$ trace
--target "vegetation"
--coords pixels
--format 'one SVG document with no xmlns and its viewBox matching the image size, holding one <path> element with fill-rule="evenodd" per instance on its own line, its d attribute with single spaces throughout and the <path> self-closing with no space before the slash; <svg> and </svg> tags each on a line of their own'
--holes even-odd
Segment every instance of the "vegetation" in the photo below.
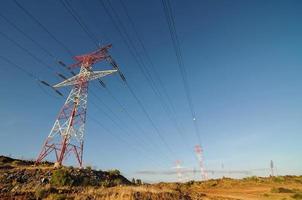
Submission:
<svg viewBox="0 0 302 200">
<path fill-rule="evenodd" d="M 119 176 L 121 174 L 119 170 L 115 169 L 111 170 L 108 170 L 109 175 L 112 176 Z"/>
<path fill-rule="evenodd" d="M 302 193 L 298 192 L 299 193 L 295 193 L 295 194 L 291 196 L 292 198 L 298 200 L 302 200 Z"/>
<path fill-rule="evenodd" d="M 136 179 L 136 184 L 138 185 L 142 185 L 142 183 L 141 179 Z"/>
<path fill-rule="evenodd" d="M 274 193 L 294 193 L 294 190 L 286 188 L 281 187 L 277 188 L 276 189 L 275 187 L 271 189 L 271 192 Z"/>
<path fill-rule="evenodd" d="M 250 176 L 252 177 L 247 177 L 242 180 L 251 181 L 252 181 L 256 182 L 260 180 L 259 179 L 257 176 Z"/>
<path fill-rule="evenodd" d="M 229 178 L 213 179 L 206 181 L 189 181 L 185 183 L 169 183 L 145 184 L 139 179 L 132 178 L 132 183 L 123 177 L 118 170 L 110 170 L 109 172 L 87 168 L 83 169 L 68 167 L 63 167 L 59 169 L 52 168 L 53 163 L 46 163 L 42 165 L 35 166 L 28 161 L 14 160 L 10 158 L 0 156 L 0 181 L 0 199 L 11 199 L 16 196 L 20 199 L 46 199 L 50 200 L 71 199 L 77 200 L 82 199 L 101 199 L 105 200 L 112 199 L 123 199 L 127 200 L 134 199 L 140 199 L 157 200 L 161 199 L 170 200 L 177 200 L 181 199 L 186 200 L 209 199 L 226 199 L 230 196 L 235 197 L 232 199 L 263 199 L 302 200 L 302 176 L 258 177 L 254 176 L 243 179 L 233 179 Z M 21 161 L 22 165 L 15 164 Z"/>
<path fill-rule="evenodd" d="M 273 181 L 279 183 L 281 183 L 285 181 L 285 178 L 281 176 L 276 176 L 272 177 Z"/>
<path fill-rule="evenodd" d="M 58 186 L 65 186 L 72 185 L 73 181 L 72 178 L 66 169 L 62 168 L 60 169 L 58 169 L 54 171 L 51 177 L 51 179 L 50 183 L 53 185 Z"/>
<path fill-rule="evenodd" d="M 40 188 L 40 187 L 36 189 L 35 194 L 36 199 L 42 199 L 46 198 L 48 194 L 48 190 L 43 188 Z"/>
<path fill-rule="evenodd" d="M 65 194 L 51 194 L 50 197 L 51 200 L 66 200 L 67 199 L 67 195 Z"/>
</svg>

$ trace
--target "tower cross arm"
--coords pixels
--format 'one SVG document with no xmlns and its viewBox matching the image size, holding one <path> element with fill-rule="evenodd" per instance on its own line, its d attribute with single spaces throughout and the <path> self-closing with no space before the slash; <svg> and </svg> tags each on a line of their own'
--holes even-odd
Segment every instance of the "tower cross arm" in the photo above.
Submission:
<svg viewBox="0 0 302 200">
<path fill-rule="evenodd" d="M 111 74 L 117 71 L 118 70 L 114 69 L 112 70 L 94 71 L 89 71 L 85 77 L 84 75 L 85 81 L 89 81 L 103 77 Z M 81 79 L 82 76 L 83 78 L 83 74 L 80 73 L 75 76 L 71 77 L 66 80 L 63 81 L 59 83 L 54 85 L 53 87 L 55 88 L 59 88 L 60 87 L 74 85 L 79 83 L 79 81 L 83 81 Z"/>
</svg>

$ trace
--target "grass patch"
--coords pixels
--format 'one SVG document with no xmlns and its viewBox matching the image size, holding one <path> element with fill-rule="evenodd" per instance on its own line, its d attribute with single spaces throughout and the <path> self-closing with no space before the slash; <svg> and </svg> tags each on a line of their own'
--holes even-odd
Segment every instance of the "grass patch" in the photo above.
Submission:
<svg viewBox="0 0 302 200">
<path fill-rule="evenodd" d="M 70 175 L 67 170 L 62 168 L 63 169 L 58 169 L 54 171 L 51 177 L 50 183 L 53 185 L 58 186 L 68 186 L 72 185 L 73 181 L 71 176 Z"/>
<path fill-rule="evenodd" d="M 46 198 L 48 194 L 48 190 L 43 188 L 37 188 L 35 192 L 35 196 L 37 200 Z"/>
<path fill-rule="evenodd" d="M 247 177 L 242 180 L 248 181 L 252 181 L 256 182 L 260 180 L 257 176 L 250 176 L 252 177 Z"/>
<path fill-rule="evenodd" d="M 299 193 L 295 193 L 295 194 L 291 196 L 292 198 L 298 200 L 302 200 L 302 194 L 300 191 Z"/>
<path fill-rule="evenodd" d="M 109 175 L 112 176 L 119 176 L 121 174 L 119 170 L 115 169 L 111 170 L 108 170 Z"/>
<path fill-rule="evenodd" d="M 280 183 L 285 181 L 285 178 L 280 176 L 275 176 L 277 177 L 273 177 L 272 180 L 277 183 Z"/>
<path fill-rule="evenodd" d="M 63 194 L 52 194 L 49 196 L 51 200 L 66 200 L 67 199 L 67 195 Z"/>
<path fill-rule="evenodd" d="M 280 187 L 276 188 L 274 186 L 271 190 L 272 193 L 293 193 L 296 192 L 292 189 L 291 189 Z"/>
</svg>

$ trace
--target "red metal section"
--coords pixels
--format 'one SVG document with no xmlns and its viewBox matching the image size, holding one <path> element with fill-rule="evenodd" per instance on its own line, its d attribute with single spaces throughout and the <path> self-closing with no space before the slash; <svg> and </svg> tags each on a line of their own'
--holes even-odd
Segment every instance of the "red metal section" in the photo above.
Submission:
<svg viewBox="0 0 302 200">
<path fill-rule="evenodd" d="M 95 51 L 91 53 L 82 55 L 76 56 L 73 58 L 78 62 L 76 63 L 71 65 L 69 68 L 73 68 L 82 66 L 82 65 L 86 66 L 90 66 L 96 63 L 97 62 L 101 61 L 105 59 L 109 56 L 108 53 L 108 49 L 112 47 L 112 45 L 110 44 L 103 47 L 102 47 Z"/>
</svg>

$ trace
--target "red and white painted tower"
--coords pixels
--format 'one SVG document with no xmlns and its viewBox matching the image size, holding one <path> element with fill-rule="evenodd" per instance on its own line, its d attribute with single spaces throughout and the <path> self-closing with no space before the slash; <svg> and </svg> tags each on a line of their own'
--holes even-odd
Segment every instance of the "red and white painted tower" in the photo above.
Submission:
<svg viewBox="0 0 302 200">
<path fill-rule="evenodd" d="M 56 166 L 61 166 L 63 161 L 70 153 L 74 153 L 74 154 L 78 163 L 82 168 L 83 160 L 83 152 L 84 134 L 86 118 L 87 102 L 89 81 L 103 77 L 118 71 L 116 68 L 111 70 L 97 71 L 92 71 L 92 66 L 99 61 L 111 59 L 111 58 L 108 54 L 108 50 L 112 45 L 108 45 L 97 50 L 97 51 L 87 54 L 79 56 L 75 56 L 74 59 L 78 62 L 70 66 L 70 68 L 80 67 L 80 72 L 76 75 L 63 81 L 53 86 L 53 88 L 57 88 L 65 86 L 73 86 L 73 87 L 60 112 L 48 136 L 36 161 L 38 163 L 51 153 L 54 152 L 56 159 Z"/>
<path fill-rule="evenodd" d="M 208 176 L 207 178 L 207 174 L 204 167 L 203 158 L 203 151 L 200 145 L 196 145 L 195 147 L 195 151 L 199 164 L 201 175 L 201 176 L 203 180 L 207 180 Z"/>
</svg>

